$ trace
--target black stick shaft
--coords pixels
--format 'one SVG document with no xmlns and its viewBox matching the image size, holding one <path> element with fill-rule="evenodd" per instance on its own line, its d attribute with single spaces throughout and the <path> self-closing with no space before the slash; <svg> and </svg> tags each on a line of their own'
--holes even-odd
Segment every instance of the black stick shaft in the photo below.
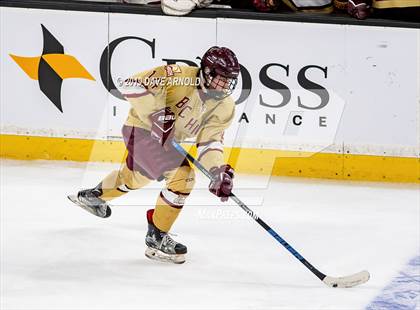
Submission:
<svg viewBox="0 0 420 310">
<path fill-rule="evenodd" d="M 321 272 L 317 269 L 311 264 L 297 251 L 285 240 L 279 235 L 253 211 L 235 195 L 232 192 L 230 198 L 237 203 L 240 208 L 241 208 L 261 226 L 282 245 L 296 258 L 306 267 L 321 280 L 322 280 L 327 276 Z M 172 144 L 178 152 L 185 156 L 186 158 L 211 180 L 214 178 L 212 176 L 207 169 L 184 149 L 180 144 L 173 140 L 172 139 Z"/>
</svg>

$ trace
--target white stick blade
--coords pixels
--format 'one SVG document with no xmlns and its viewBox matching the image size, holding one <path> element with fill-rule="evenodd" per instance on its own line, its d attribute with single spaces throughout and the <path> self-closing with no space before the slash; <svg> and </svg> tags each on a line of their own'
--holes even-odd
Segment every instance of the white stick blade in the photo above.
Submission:
<svg viewBox="0 0 420 310">
<path fill-rule="evenodd" d="M 369 280 L 370 276 L 369 272 L 367 271 L 361 271 L 361 272 L 351 275 L 343 277 L 334 277 L 326 276 L 323 281 L 325 284 L 331 287 L 338 288 L 348 288 L 356 286 L 365 283 Z"/>
</svg>

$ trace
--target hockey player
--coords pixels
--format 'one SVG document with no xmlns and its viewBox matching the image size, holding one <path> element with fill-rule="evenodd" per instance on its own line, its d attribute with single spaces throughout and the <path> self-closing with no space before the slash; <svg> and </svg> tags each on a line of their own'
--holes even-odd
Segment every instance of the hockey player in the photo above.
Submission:
<svg viewBox="0 0 420 310">
<path fill-rule="evenodd" d="M 69 196 L 71 200 L 88 211 L 100 217 L 107 217 L 111 215 L 111 210 L 107 202 L 129 192 L 143 187 L 153 180 L 165 181 L 165 185 L 157 199 L 155 208 L 147 211 L 148 230 L 146 236 L 146 257 L 177 263 L 184 263 L 187 250 L 186 246 L 172 239 L 168 233 L 183 207 L 186 199 L 194 187 L 194 172 L 187 160 L 177 152 L 171 143 L 172 139 L 181 142 L 188 138 L 195 138 L 198 149 L 198 159 L 215 178 L 209 185 L 210 192 L 226 201 L 232 192 L 234 172 L 231 166 L 224 163 L 223 152 L 223 133 L 233 120 L 235 104 L 230 96 L 236 86 L 240 68 L 238 61 L 234 53 L 229 48 L 213 46 L 205 53 L 201 61 L 201 67 L 170 65 L 158 67 L 138 74 L 126 80 L 130 87 L 126 87 L 123 94 L 132 106 L 122 130 L 124 140 L 128 153 L 125 164 L 117 171 L 113 171 L 94 188 L 79 191 L 77 195 Z"/>
</svg>

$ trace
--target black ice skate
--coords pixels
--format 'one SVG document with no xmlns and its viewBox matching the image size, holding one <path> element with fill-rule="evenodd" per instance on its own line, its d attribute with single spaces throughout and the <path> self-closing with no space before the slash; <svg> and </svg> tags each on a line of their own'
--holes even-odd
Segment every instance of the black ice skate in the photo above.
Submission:
<svg viewBox="0 0 420 310">
<path fill-rule="evenodd" d="M 77 195 L 69 195 L 68 198 L 74 203 L 89 212 L 97 216 L 103 218 L 108 218 L 111 214 L 111 210 L 107 202 L 98 197 L 102 194 L 101 183 L 98 186 L 92 189 L 88 189 L 79 191 Z"/>
<path fill-rule="evenodd" d="M 145 254 L 148 258 L 160 261 L 181 264 L 185 262 L 185 255 L 187 252 L 187 247 L 180 243 L 179 243 L 172 239 L 168 233 L 160 231 L 153 223 L 152 218 L 154 210 L 148 210 L 147 213 L 148 227 L 148 231 L 145 240 L 147 246 Z"/>
</svg>

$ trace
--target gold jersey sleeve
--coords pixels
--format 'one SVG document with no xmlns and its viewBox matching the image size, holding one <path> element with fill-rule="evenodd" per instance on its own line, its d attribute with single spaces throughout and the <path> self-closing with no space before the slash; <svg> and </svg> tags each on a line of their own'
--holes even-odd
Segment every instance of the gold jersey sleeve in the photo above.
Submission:
<svg viewBox="0 0 420 310">
<path fill-rule="evenodd" d="M 125 124 L 129 126 L 135 126 L 150 130 L 151 126 L 151 123 L 148 117 L 152 113 L 165 107 L 166 103 L 167 83 L 167 78 L 168 66 L 161 66 L 150 70 L 141 72 L 127 79 L 125 87 L 122 95 L 128 100 L 131 105 L 128 117 Z"/>
<path fill-rule="evenodd" d="M 208 170 L 213 167 L 218 167 L 224 164 L 223 146 L 224 134 L 225 130 L 230 126 L 234 118 L 235 104 L 232 98 L 228 97 L 217 104 L 213 111 L 209 115 L 197 137 L 198 154 L 200 163 Z"/>
</svg>

